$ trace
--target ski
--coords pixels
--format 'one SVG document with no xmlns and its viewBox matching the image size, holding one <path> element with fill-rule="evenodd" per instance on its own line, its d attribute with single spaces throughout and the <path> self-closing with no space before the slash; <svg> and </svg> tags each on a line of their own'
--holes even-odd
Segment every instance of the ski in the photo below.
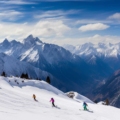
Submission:
<svg viewBox="0 0 120 120">
<path fill-rule="evenodd" d="M 93 111 L 81 109 L 78 110 L 83 111 L 85 111 L 93 113 Z"/>
<path fill-rule="evenodd" d="M 56 106 L 51 106 L 54 108 L 60 109 L 60 107 Z"/>
</svg>

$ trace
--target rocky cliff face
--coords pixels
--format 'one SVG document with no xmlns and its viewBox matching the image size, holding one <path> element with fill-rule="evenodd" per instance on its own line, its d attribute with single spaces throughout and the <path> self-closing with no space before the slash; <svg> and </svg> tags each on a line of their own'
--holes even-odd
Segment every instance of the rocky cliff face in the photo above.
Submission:
<svg viewBox="0 0 120 120">
<path fill-rule="evenodd" d="M 94 95 L 96 95 L 96 98 L 94 99 L 98 100 L 102 100 L 109 99 L 110 104 L 112 105 L 120 108 L 120 70 L 117 70 L 107 81 L 105 84 L 95 90 L 94 91 Z"/>
</svg>

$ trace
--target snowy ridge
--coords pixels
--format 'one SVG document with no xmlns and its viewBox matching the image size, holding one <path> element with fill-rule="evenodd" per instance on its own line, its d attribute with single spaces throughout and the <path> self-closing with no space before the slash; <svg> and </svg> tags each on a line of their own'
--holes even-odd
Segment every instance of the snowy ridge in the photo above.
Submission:
<svg viewBox="0 0 120 120">
<path fill-rule="evenodd" d="M 0 77 L 0 80 L 3 82 L 8 82 L 8 84 L 9 82 L 8 87 L 10 83 L 11 87 L 22 87 L 20 88 L 24 87 L 28 87 L 26 86 L 33 87 L 41 89 L 48 91 L 50 91 L 55 94 L 59 95 L 62 94 L 60 95 L 64 94 L 63 95 L 65 94 L 61 91 L 50 85 L 44 81 L 34 80 L 30 79 L 32 80 L 27 80 L 19 78 L 12 76 L 14 77 L 8 78 L 10 77 L 4 78 L 6 77 Z M 23 81 L 25 82 L 22 82 Z M 18 83 L 20 84 L 17 84 Z"/>
<path fill-rule="evenodd" d="M 82 56 L 80 55 L 85 55 L 85 56 L 89 55 L 93 55 L 102 56 L 102 55 L 106 57 L 117 57 L 117 55 L 120 55 L 120 43 L 112 44 L 110 43 L 106 44 L 102 43 L 94 44 L 90 43 L 86 43 L 82 45 L 73 46 L 71 45 L 64 45 L 63 47 L 65 48 L 74 54 L 78 55 Z"/>
<path fill-rule="evenodd" d="M 6 54 L 11 56 L 15 56 L 15 57 L 20 59 L 22 61 L 32 62 L 34 64 L 36 62 L 44 60 L 48 62 L 50 64 L 52 64 L 56 62 L 57 63 L 62 60 L 64 59 L 68 61 L 69 61 L 74 58 L 73 57 L 72 55 L 68 50 L 67 52 L 64 48 L 57 45 L 44 43 L 38 38 L 36 36 L 35 38 L 31 35 L 28 36 L 28 37 L 24 39 L 22 43 L 18 42 L 14 40 L 10 42 L 6 39 L 1 43 L 0 44 L 0 52 L 2 52 Z"/>
<path fill-rule="evenodd" d="M 47 120 L 49 119 L 54 120 L 79 120 L 77 119 L 86 120 L 118 120 L 120 119 L 119 112 L 120 114 L 120 109 L 115 108 L 115 107 L 99 105 L 95 104 L 88 103 L 88 109 L 93 112 L 93 113 L 85 111 L 78 109 L 83 109 L 82 107 L 82 103 L 81 103 L 69 98 L 62 92 L 48 84 L 42 81 L 37 81 L 33 80 L 29 81 L 28 80 L 24 80 L 24 82 L 21 82 L 23 79 L 12 77 L 14 78 L 8 78 L 0 77 L 0 108 L 1 106 L 0 112 L 1 120 L 17 120 L 27 120 L 25 119 L 34 120 L 32 119 L 40 120 L 38 119 Z M 51 107 L 51 103 L 49 101 L 52 96 L 55 100 L 55 104 L 59 107 L 55 108 Z M 34 101 L 32 97 L 33 94 L 35 94 L 38 101 L 39 102 Z M 16 79 L 18 83 L 19 81 L 18 85 L 15 81 Z M 113 113 L 114 110 L 114 115 Z"/>
<path fill-rule="evenodd" d="M 70 97 L 71 95 L 71 98 L 77 101 L 78 102 L 83 102 L 84 101 L 85 102 L 94 104 L 93 101 L 92 101 L 86 97 L 76 92 L 72 91 L 68 92 L 65 94 Z"/>
<path fill-rule="evenodd" d="M 91 100 L 84 96 L 79 94 L 80 93 L 74 92 L 75 96 L 74 95 L 74 99 L 78 101 L 83 102 L 83 101 L 89 103 L 93 103 Z"/>
<path fill-rule="evenodd" d="M 106 103 L 103 101 L 101 101 L 96 104 L 102 105 Z"/>
</svg>

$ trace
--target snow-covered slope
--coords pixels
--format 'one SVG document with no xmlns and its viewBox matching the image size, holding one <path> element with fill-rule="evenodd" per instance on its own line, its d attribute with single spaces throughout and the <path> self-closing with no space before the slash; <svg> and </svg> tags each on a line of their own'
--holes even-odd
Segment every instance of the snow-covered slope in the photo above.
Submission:
<svg viewBox="0 0 120 120">
<path fill-rule="evenodd" d="M 18 78 L 6 78 L 0 77 L 0 119 L 3 120 L 35 120 L 40 120 L 38 119 L 45 120 L 49 120 L 47 119 L 54 120 L 79 120 L 77 119 L 86 120 L 118 120 L 120 119 L 119 112 L 120 114 L 120 109 L 115 108 L 115 107 L 92 104 L 88 103 L 89 109 L 94 112 L 89 112 L 80 110 L 78 109 L 82 109 L 82 103 L 81 103 L 69 98 L 62 92 L 48 84 L 42 81 L 38 81 L 32 80 L 31 81 L 25 80 L 21 83 L 22 79 Z M 59 108 L 55 108 L 51 107 L 51 103 L 49 102 L 51 97 L 55 98 L 55 103 L 58 107 Z M 35 102 L 32 97 L 33 93 L 34 94 L 38 97 L 35 98 L 39 101 Z M 18 83 L 19 81 L 19 85 L 15 82 L 13 81 L 17 80 Z"/>
<path fill-rule="evenodd" d="M 73 99 L 79 102 L 84 102 L 82 101 L 89 103 L 93 103 L 93 101 L 92 101 L 86 97 L 76 92 L 72 91 L 68 92 L 65 94 L 69 97 L 72 96 L 72 100 Z"/>
</svg>

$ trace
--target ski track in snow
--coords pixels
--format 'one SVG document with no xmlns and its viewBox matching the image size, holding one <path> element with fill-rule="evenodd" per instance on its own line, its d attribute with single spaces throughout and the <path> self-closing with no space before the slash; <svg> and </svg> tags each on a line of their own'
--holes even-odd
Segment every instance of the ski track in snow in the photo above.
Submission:
<svg viewBox="0 0 120 120">
<path fill-rule="evenodd" d="M 90 112 L 81 110 L 78 109 L 83 109 L 82 107 L 82 103 L 76 102 L 76 100 L 71 99 L 67 97 L 64 93 L 52 86 L 43 81 L 28 80 L 24 80 L 24 84 L 20 78 L 8 78 L 0 77 L 0 120 L 49 120 L 119 120 L 120 118 L 120 109 L 110 106 L 99 105 L 90 103 L 88 103 L 88 109 L 90 109 L 94 113 Z M 60 109 L 52 107 L 51 103 L 49 101 L 52 96 L 55 100 L 55 103 L 59 108 Z M 34 101 L 32 97 L 33 94 L 35 94 L 38 101 L 39 102 Z M 17 85 L 14 80 L 17 80 L 20 84 L 21 85 Z M 10 79 L 10 83 L 8 82 Z M 79 100 L 82 101 L 82 99 Z"/>
</svg>

